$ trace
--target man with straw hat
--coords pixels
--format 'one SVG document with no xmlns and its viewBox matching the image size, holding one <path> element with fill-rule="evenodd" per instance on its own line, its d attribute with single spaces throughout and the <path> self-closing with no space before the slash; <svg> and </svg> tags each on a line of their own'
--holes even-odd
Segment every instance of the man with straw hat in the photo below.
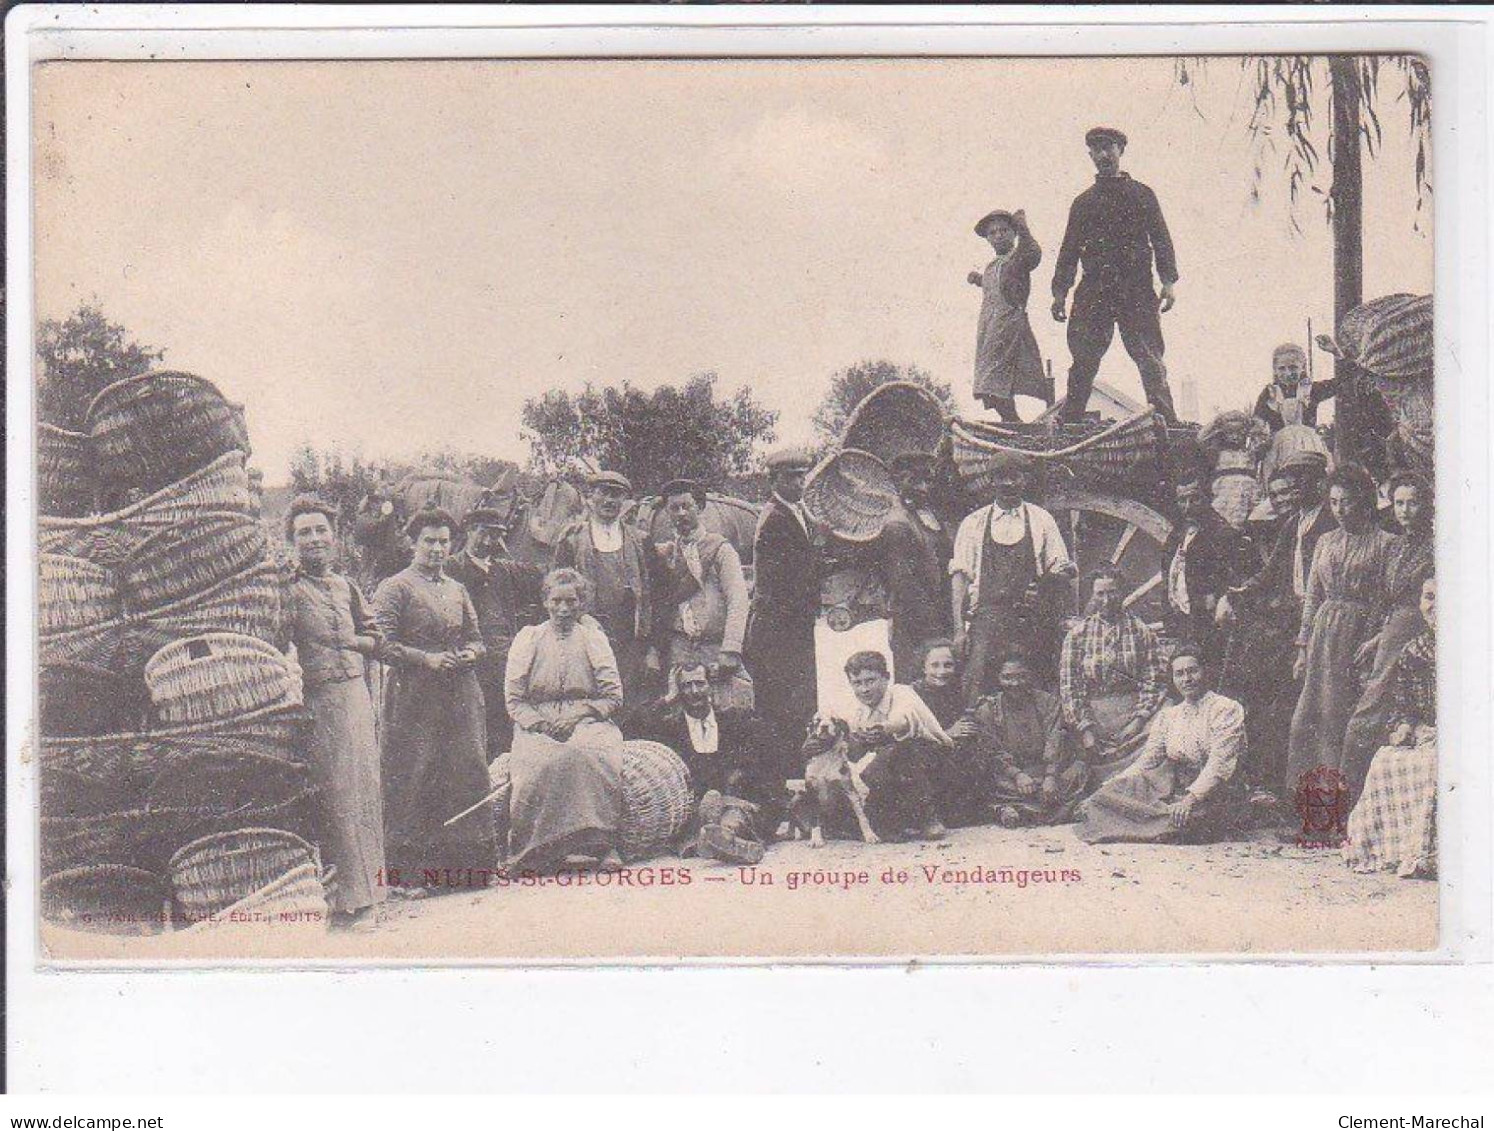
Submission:
<svg viewBox="0 0 1494 1131">
<path fill-rule="evenodd" d="M 1027 461 L 1015 453 L 998 455 L 993 472 L 993 503 L 978 509 L 965 518 L 957 531 L 949 571 L 952 580 L 951 607 L 957 640 L 965 650 L 964 691 L 969 704 L 990 691 L 1000 654 L 1015 640 L 1026 641 L 1041 679 L 1056 676 L 1057 647 L 1060 641 L 1060 584 L 1078 575 L 1057 523 L 1049 511 L 1025 500 Z"/>
<path fill-rule="evenodd" d="M 816 557 L 802 500 L 805 477 L 813 462 L 810 452 L 801 448 L 781 448 L 766 459 L 773 495 L 762 511 L 755 532 L 753 556 L 755 579 L 745 645 L 747 661 L 753 673 L 757 710 L 774 730 L 780 748 L 794 751 L 815 708 L 815 659 L 814 626 L 819 611 L 820 595 Z"/>
<path fill-rule="evenodd" d="M 1154 190 L 1123 173 L 1119 165 L 1128 140 L 1120 130 L 1095 126 L 1084 137 L 1097 173 L 1095 183 L 1073 201 L 1052 284 L 1054 321 L 1068 323 L 1067 337 L 1072 359 L 1061 419 L 1074 423 L 1082 419 L 1098 369 L 1118 326 L 1124 347 L 1138 367 L 1148 402 L 1170 424 L 1177 421 L 1163 360 L 1164 346 L 1159 313 L 1172 309 L 1178 273 L 1173 244 Z M 1066 311 L 1067 298 L 1082 262 L 1083 272 L 1070 313 Z M 1153 289 L 1153 260 L 1162 285 L 1160 295 Z"/>
<path fill-rule="evenodd" d="M 647 574 L 647 558 L 643 538 L 621 518 L 633 490 L 630 480 L 617 471 L 599 470 L 589 476 L 586 485 L 586 518 L 569 525 L 556 541 L 551 568 L 573 568 L 589 581 L 593 595 L 589 614 L 600 623 L 613 649 L 623 685 L 625 704 L 635 706 L 651 699 L 655 682 L 646 663 L 652 622 L 652 613 Z"/>
</svg>

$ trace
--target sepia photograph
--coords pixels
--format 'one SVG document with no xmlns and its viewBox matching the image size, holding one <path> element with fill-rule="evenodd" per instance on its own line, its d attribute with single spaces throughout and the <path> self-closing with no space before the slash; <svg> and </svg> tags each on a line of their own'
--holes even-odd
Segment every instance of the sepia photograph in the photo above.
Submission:
<svg viewBox="0 0 1494 1131">
<path fill-rule="evenodd" d="M 1048 960 L 1429 955 L 1440 946 L 1438 783 L 1470 752 L 1438 748 L 1437 596 L 1432 65 L 1415 53 L 1205 56 L 44 61 L 31 69 L 35 515 L 36 589 L 34 776 L 40 958 L 51 964 Z"/>
</svg>

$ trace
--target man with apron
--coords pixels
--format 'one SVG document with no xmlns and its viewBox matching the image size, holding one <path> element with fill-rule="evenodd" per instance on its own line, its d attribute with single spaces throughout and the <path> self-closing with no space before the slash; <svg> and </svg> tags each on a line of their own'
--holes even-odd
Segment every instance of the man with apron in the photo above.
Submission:
<svg viewBox="0 0 1494 1131">
<path fill-rule="evenodd" d="M 964 646 L 965 664 L 963 687 L 968 704 L 993 691 L 1000 657 L 1013 643 L 1022 643 L 1031 650 L 1040 679 L 1050 680 L 1056 676 L 1056 648 L 1060 618 L 1058 581 L 1067 581 L 1077 574 L 1055 519 L 1048 511 L 1023 499 L 1025 476 L 1020 456 L 1005 456 L 993 472 L 994 503 L 973 512 L 960 524 L 949 569 L 952 579 L 952 613 L 957 626 L 956 641 Z"/>
</svg>

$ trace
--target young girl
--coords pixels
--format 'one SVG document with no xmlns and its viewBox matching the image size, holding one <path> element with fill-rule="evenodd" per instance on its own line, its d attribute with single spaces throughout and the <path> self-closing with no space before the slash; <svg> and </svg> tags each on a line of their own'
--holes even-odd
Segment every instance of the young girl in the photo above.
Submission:
<svg viewBox="0 0 1494 1131">
<path fill-rule="evenodd" d="M 1046 387 L 1040 353 L 1026 313 L 1031 274 L 1041 259 L 1041 249 L 1031 235 L 1023 210 L 1012 213 L 996 210 L 983 217 L 975 227 L 976 234 L 989 241 L 996 256 L 982 272 L 971 271 L 967 280 L 982 289 L 984 297 L 979 319 L 973 395 L 988 409 L 994 409 L 1003 420 L 1019 420 L 1014 399 L 1017 394 L 1046 398 Z"/>
</svg>

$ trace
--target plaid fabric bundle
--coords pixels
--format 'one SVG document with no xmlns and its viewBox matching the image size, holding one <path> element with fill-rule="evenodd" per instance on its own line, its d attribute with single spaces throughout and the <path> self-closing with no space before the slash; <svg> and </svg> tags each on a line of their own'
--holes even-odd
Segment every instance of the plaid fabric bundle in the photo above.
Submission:
<svg viewBox="0 0 1494 1131">
<path fill-rule="evenodd" d="M 1435 740 L 1412 748 L 1382 747 L 1375 756 L 1361 797 L 1348 820 L 1348 842 L 1343 850 L 1347 864 L 1356 871 L 1377 871 L 1394 867 L 1400 877 L 1436 876 L 1435 808 L 1437 783 L 1437 761 Z"/>
</svg>

